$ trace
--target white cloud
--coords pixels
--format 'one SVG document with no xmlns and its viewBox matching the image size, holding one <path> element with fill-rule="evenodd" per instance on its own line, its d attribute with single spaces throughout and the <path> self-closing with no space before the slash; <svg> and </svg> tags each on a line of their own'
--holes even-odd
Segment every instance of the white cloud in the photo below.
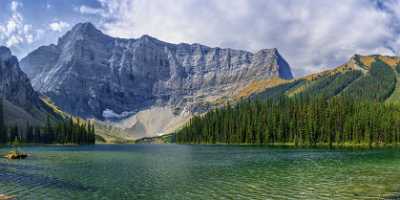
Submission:
<svg viewBox="0 0 400 200">
<path fill-rule="evenodd" d="M 23 42 L 23 38 L 16 35 L 11 35 L 13 36 L 10 36 L 6 42 L 6 46 L 9 46 L 10 47 L 18 44 Z"/>
<path fill-rule="evenodd" d="M 5 44 L 9 47 L 13 47 L 25 42 L 29 44 L 33 42 L 34 38 L 34 36 L 32 30 L 32 26 L 24 23 L 24 19 L 22 15 L 19 11 L 18 9 L 22 7 L 24 5 L 20 2 L 14 1 L 12 1 L 10 5 L 11 17 L 7 20 L 6 20 L 4 24 L 0 24 L 0 42 L 6 43 Z"/>
<path fill-rule="evenodd" d="M 67 23 L 62 21 L 57 21 L 59 22 L 53 22 L 49 24 L 49 28 L 54 31 L 58 32 L 62 32 L 65 29 L 71 26 Z"/>
<path fill-rule="evenodd" d="M 16 12 L 19 7 L 22 7 L 22 3 L 21 2 L 13 1 L 11 3 L 11 10 L 12 12 Z"/>
<path fill-rule="evenodd" d="M 83 6 L 79 6 L 81 7 L 74 9 L 77 10 L 82 14 L 96 14 L 103 15 L 104 10 L 101 8 L 93 8 L 88 6 L 82 5 Z"/>
<path fill-rule="evenodd" d="M 287 0 L 254 0 L 250 1 L 244 0 L 151 0 L 98 0 L 101 6 L 100 8 L 81 6 L 79 11 L 84 14 L 94 14 L 102 17 L 100 23 L 103 30 L 111 35 L 121 37 L 138 37 L 143 34 L 149 34 L 166 41 L 177 43 L 181 42 L 202 43 L 212 46 L 231 47 L 256 51 L 263 48 L 271 48 L 276 47 L 291 65 L 297 75 L 318 71 L 327 67 L 333 67 L 344 62 L 355 53 L 366 54 L 380 53 L 385 54 L 397 53 L 398 47 L 400 42 L 397 31 L 393 27 L 393 19 L 398 19 L 400 12 L 399 2 L 394 0 L 383 1 L 387 7 L 391 6 L 393 10 L 379 8 L 376 3 L 382 1 L 348 0 L 326 1 L 304 0 L 293 1 Z"/>
</svg>

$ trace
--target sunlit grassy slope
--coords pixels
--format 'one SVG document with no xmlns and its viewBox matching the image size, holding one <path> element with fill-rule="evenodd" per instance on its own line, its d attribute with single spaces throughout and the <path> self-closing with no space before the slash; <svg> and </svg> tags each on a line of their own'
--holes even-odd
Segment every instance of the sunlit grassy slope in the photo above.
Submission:
<svg viewBox="0 0 400 200">
<path fill-rule="evenodd" d="M 364 100 L 370 100 L 395 102 L 400 100 L 400 87 L 398 71 L 400 68 L 400 59 L 396 57 L 376 55 L 367 56 L 355 55 L 346 63 L 334 69 L 321 72 L 287 82 L 282 83 L 264 90 L 255 94 L 249 96 L 252 98 L 261 98 L 261 99 L 277 97 L 281 95 L 292 96 L 298 94 L 302 94 L 311 96 L 322 95 L 328 97 L 332 97 L 340 95 L 350 96 L 357 99 Z"/>
</svg>

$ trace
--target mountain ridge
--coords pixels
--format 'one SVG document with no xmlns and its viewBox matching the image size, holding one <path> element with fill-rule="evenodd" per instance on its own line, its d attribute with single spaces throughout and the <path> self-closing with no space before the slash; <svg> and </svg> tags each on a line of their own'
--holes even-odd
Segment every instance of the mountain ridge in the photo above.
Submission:
<svg viewBox="0 0 400 200">
<path fill-rule="evenodd" d="M 47 96 L 58 106 L 69 113 L 86 118 L 94 118 L 102 120 L 120 120 L 118 119 L 106 119 L 105 114 L 112 116 L 122 116 L 126 113 L 134 117 L 135 113 L 159 107 L 168 108 L 176 117 L 189 116 L 194 113 L 201 113 L 210 109 L 207 103 L 224 96 L 229 96 L 254 81 L 273 78 L 288 79 L 294 78 L 289 65 L 279 53 L 277 49 L 264 49 L 253 53 L 241 50 L 208 47 L 200 44 L 174 44 L 161 41 L 148 35 L 144 35 L 136 39 L 130 39 L 114 38 L 104 34 L 89 23 L 79 23 L 58 40 L 57 44 L 40 47 L 21 60 L 21 66 L 31 79 L 33 87 L 41 93 Z"/>
<path fill-rule="evenodd" d="M 273 98 L 282 95 L 290 96 L 297 95 L 326 95 L 327 97 L 331 97 L 339 95 L 344 95 L 363 100 L 369 100 L 384 101 L 390 98 L 390 97 L 395 91 L 400 90 L 399 87 L 400 57 L 395 56 L 375 55 L 363 55 L 355 54 L 345 63 L 335 68 L 312 74 L 285 82 L 281 84 L 277 84 L 262 91 L 257 94 L 253 94 L 251 98 Z M 399 99 L 392 98 L 390 99 L 398 101 Z M 376 93 L 377 95 L 372 95 L 372 93 Z"/>
<path fill-rule="evenodd" d="M 61 116 L 56 115 L 53 111 L 41 98 L 39 94 L 32 88 L 30 81 L 25 73 L 20 68 L 18 60 L 7 47 L 0 46 L 0 95 L 3 102 L 5 121 L 6 125 L 12 125 L 25 126 L 27 122 L 32 125 L 39 125 L 43 124 L 47 116 L 57 119 Z"/>
</svg>

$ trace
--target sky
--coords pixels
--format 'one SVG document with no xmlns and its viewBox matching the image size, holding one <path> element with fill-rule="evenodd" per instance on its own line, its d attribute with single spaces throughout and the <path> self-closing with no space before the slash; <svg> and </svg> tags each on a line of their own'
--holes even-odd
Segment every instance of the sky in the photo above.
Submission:
<svg viewBox="0 0 400 200">
<path fill-rule="evenodd" d="M 294 73 L 297 77 L 331 68 L 344 63 L 354 54 L 375 54 L 398 55 L 400 50 L 400 0 L 244 0 L 0 0 L 0 44 L 10 47 L 14 54 L 20 59 L 39 46 L 56 43 L 57 39 L 79 22 L 91 22 L 103 32 L 112 36 L 126 38 L 137 38 L 144 34 L 148 34 L 161 40 L 173 43 L 199 43 L 213 47 L 241 49 L 253 52 L 267 48 L 276 48 L 291 66 Z"/>
</svg>

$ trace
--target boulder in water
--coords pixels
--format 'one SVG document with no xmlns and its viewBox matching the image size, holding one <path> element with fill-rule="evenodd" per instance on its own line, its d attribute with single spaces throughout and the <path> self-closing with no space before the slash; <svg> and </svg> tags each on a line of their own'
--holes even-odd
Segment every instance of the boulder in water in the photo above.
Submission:
<svg viewBox="0 0 400 200">
<path fill-rule="evenodd" d="M 23 159 L 27 158 L 28 155 L 27 154 L 16 151 L 12 151 L 5 155 L 5 158 L 10 159 Z M 0 200 L 2 200 L 1 197 L 0 195 Z"/>
<path fill-rule="evenodd" d="M 15 200 L 15 197 L 13 196 L 8 196 L 1 194 L 0 195 L 0 200 Z"/>
</svg>

